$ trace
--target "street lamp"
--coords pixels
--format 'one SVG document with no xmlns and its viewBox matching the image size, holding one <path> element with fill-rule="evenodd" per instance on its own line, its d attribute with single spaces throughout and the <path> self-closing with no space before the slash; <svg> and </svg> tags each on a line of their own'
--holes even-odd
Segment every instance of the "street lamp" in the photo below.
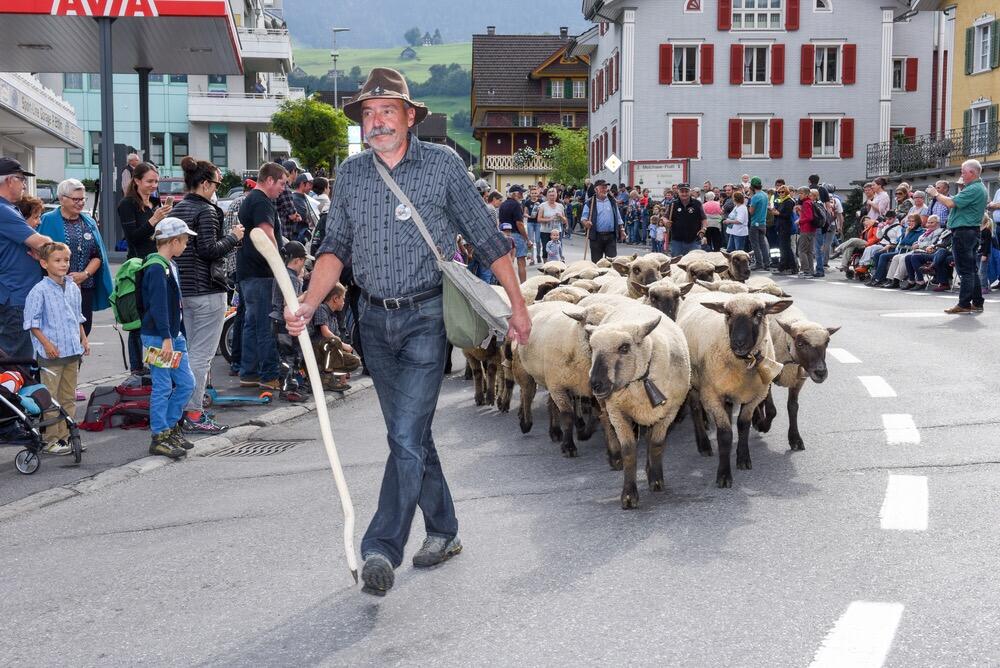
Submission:
<svg viewBox="0 0 1000 668">
<path fill-rule="evenodd" d="M 339 28 L 335 27 L 331 29 L 333 34 L 331 56 L 333 64 L 334 84 L 334 104 L 335 108 L 340 108 L 338 96 L 338 85 L 339 73 L 337 70 L 337 60 L 339 56 L 339 51 L 337 50 L 336 39 L 337 33 L 346 32 L 351 30 L 348 28 Z"/>
</svg>

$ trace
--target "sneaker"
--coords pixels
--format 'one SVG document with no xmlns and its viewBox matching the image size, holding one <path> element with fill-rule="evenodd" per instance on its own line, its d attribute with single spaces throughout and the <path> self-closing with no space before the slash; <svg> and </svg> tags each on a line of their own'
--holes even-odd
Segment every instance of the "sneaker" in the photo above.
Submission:
<svg viewBox="0 0 1000 668">
<path fill-rule="evenodd" d="M 414 554 L 412 561 L 415 567 L 424 568 L 437 565 L 460 553 L 462 549 L 462 544 L 457 536 L 450 539 L 438 536 L 427 536 L 418 552 Z"/>
<path fill-rule="evenodd" d="M 47 444 L 42 448 L 42 452 L 46 454 L 59 456 L 70 455 L 72 452 L 72 448 L 63 440 L 58 440 Z"/>
<path fill-rule="evenodd" d="M 83 392 L 79 391 L 75 391 L 75 401 L 84 401 L 86 400 L 86 396 Z"/>
<path fill-rule="evenodd" d="M 198 419 L 193 420 L 186 415 L 182 418 L 182 431 L 190 433 L 205 433 L 216 434 L 223 433 L 229 429 L 229 425 L 220 425 L 206 413 L 202 412 Z"/>
<path fill-rule="evenodd" d="M 949 284 L 940 284 L 933 288 L 932 292 L 943 292 L 950 291 L 951 288 Z"/>
<path fill-rule="evenodd" d="M 261 381 L 257 383 L 257 387 L 264 390 L 277 391 L 281 389 L 281 382 L 277 379 L 273 379 L 268 381 Z M 243 382 L 241 378 L 241 385 L 243 385 Z"/>
<path fill-rule="evenodd" d="M 821 272 L 816 272 L 811 275 L 815 278 L 821 278 L 825 277 L 825 273 Z"/>
<path fill-rule="evenodd" d="M 948 308 L 943 311 L 947 314 L 971 314 L 976 312 L 973 307 L 965 307 L 958 305 Z"/>
<path fill-rule="evenodd" d="M 984 312 L 984 304 L 980 303 L 982 304 L 974 304 L 973 303 L 972 308 L 975 313 L 980 313 Z"/>
<path fill-rule="evenodd" d="M 891 283 L 885 286 L 892 289 L 896 289 L 900 288 L 901 283 L 899 279 L 892 279 Z"/>
<path fill-rule="evenodd" d="M 185 450 L 189 450 L 193 448 L 194 444 L 183 436 L 181 425 L 179 422 L 176 426 L 162 433 L 166 434 L 170 443 Z"/>
<path fill-rule="evenodd" d="M 927 288 L 927 284 L 924 282 L 918 282 L 914 284 L 913 284 L 911 288 L 910 289 L 914 291 L 919 291 L 924 290 Z"/>
<path fill-rule="evenodd" d="M 389 560 L 384 556 L 378 553 L 373 553 L 365 557 L 362 573 L 363 586 L 362 592 L 377 596 L 384 596 L 392 587 L 394 583 L 394 570 Z"/>
<path fill-rule="evenodd" d="M 845 276 L 849 280 L 854 278 L 855 274 L 854 270 L 850 268 L 848 268 L 844 270 Z"/>
<path fill-rule="evenodd" d="M 240 376 L 239 383 L 240 387 L 256 387 L 260 384 L 260 380 L 258 376 Z"/>
<path fill-rule="evenodd" d="M 154 455 L 166 456 L 172 459 L 178 459 L 186 456 L 186 451 L 182 448 L 172 443 L 169 437 L 170 430 L 152 435 L 151 443 L 149 450 L 149 454 Z"/>
</svg>

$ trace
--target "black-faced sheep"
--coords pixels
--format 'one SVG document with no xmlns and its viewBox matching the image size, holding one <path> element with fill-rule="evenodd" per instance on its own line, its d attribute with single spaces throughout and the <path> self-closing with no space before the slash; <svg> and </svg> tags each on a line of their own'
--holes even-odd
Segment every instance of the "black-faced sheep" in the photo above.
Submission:
<svg viewBox="0 0 1000 668">
<path fill-rule="evenodd" d="M 738 406 L 737 428 L 738 432 L 737 469 L 751 469 L 751 462 L 748 444 L 749 431 L 754 410 L 766 396 L 771 383 L 781 370 L 781 365 L 774 361 L 774 348 L 769 329 L 768 316 L 778 314 L 792 305 L 791 300 L 775 300 L 761 295 L 710 293 L 690 296 L 685 300 L 677 322 L 686 337 L 692 366 L 692 388 L 689 397 L 689 406 L 699 450 L 703 455 L 711 455 L 711 446 L 705 431 L 704 410 L 716 423 L 719 457 L 716 483 L 720 487 L 732 487 L 732 475 L 730 458 L 733 438 L 732 429 L 731 406 Z"/>
<path fill-rule="evenodd" d="M 679 308 L 683 298 L 691 291 L 695 284 L 689 283 L 678 286 L 671 278 L 663 278 L 648 285 L 631 284 L 632 289 L 643 295 L 642 302 L 660 311 L 672 320 L 676 321 Z"/>
<path fill-rule="evenodd" d="M 750 255 L 744 251 L 737 250 L 737 251 L 728 252 L 722 251 L 721 253 L 726 259 L 728 264 L 728 268 L 719 274 L 721 278 L 740 282 L 745 282 L 751 277 L 750 262 Z"/>
</svg>

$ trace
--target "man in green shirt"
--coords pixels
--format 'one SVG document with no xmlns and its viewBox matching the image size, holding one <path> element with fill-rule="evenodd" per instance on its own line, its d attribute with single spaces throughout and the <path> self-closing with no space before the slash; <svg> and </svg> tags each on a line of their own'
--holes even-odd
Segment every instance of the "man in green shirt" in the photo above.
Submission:
<svg viewBox="0 0 1000 668">
<path fill-rule="evenodd" d="M 955 268 L 960 280 L 959 304 L 944 311 L 949 314 L 969 314 L 982 312 L 984 308 L 984 300 L 976 263 L 976 259 L 980 236 L 980 227 L 986 211 L 988 193 L 981 179 L 982 166 L 978 160 L 971 159 L 962 163 L 961 174 L 964 187 L 953 199 L 938 193 L 933 186 L 926 190 L 931 197 L 937 197 L 937 201 L 950 209 L 947 226 L 952 232 L 952 245 Z"/>
</svg>

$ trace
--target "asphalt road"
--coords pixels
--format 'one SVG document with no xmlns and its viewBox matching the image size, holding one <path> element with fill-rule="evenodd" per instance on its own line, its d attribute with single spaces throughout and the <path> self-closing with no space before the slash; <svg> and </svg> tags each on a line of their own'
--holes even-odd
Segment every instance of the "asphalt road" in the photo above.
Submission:
<svg viewBox="0 0 1000 668">
<path fill-rule="evenodd" d="M 424 534 L 418 518 L 396 586 L 384 600 L 364 596 L 348 575 L 343 553 L 341 510 L 312 415 L 264 431 L 257 437 L 298 442 L 275 456 L 198 458 L 1 523 L 0 616 L 10 621 L 0 639 L 2 665 L 556 665 L 629 663 L 689 666 L 972 666 L 1000 664 L 998 581 L 994 573 L 998 541 L 996 367 L 987 332 L 998 324 L 1000 300 L 989 299 L 983 316 L 944 317 L 947 299 L 853 287 L 836 274 L 822 281 L 786 280 L 786 289 L 815 321 L 844 328 L 833 337 L 829 380 L 804 388 L 800 417 L 806 451 L 788 451 L 783 389 L 775 393 L 780 412 L 769 435 L 751 434 L 753 471 L 736 471 L 733 489 L 715 488 L 715 460 L 697 455 L 689 420 L 672 430 L 664 458 L 666 492 L 651 494 L 639 472 L 640 508 L 620 509 L 621 474 L 607 469 L 601 432 L 579 446 L 580 458 L 565 460 L 544 429 L 544 392 L 536 400 L 534 432 L 522 436 L 515 415 L 473 406 L 471 384 L 456 377 L 445 379 L 434 433 L 457 505 L 465 552 L 431 571 L 415 571 L 407 561 Z M 358 542 L 375 506 L 386 450 L 380 411 L 371 393 L 362 393 L 333 409 L 334 429 L 358 514 Z"/>
</svg>

